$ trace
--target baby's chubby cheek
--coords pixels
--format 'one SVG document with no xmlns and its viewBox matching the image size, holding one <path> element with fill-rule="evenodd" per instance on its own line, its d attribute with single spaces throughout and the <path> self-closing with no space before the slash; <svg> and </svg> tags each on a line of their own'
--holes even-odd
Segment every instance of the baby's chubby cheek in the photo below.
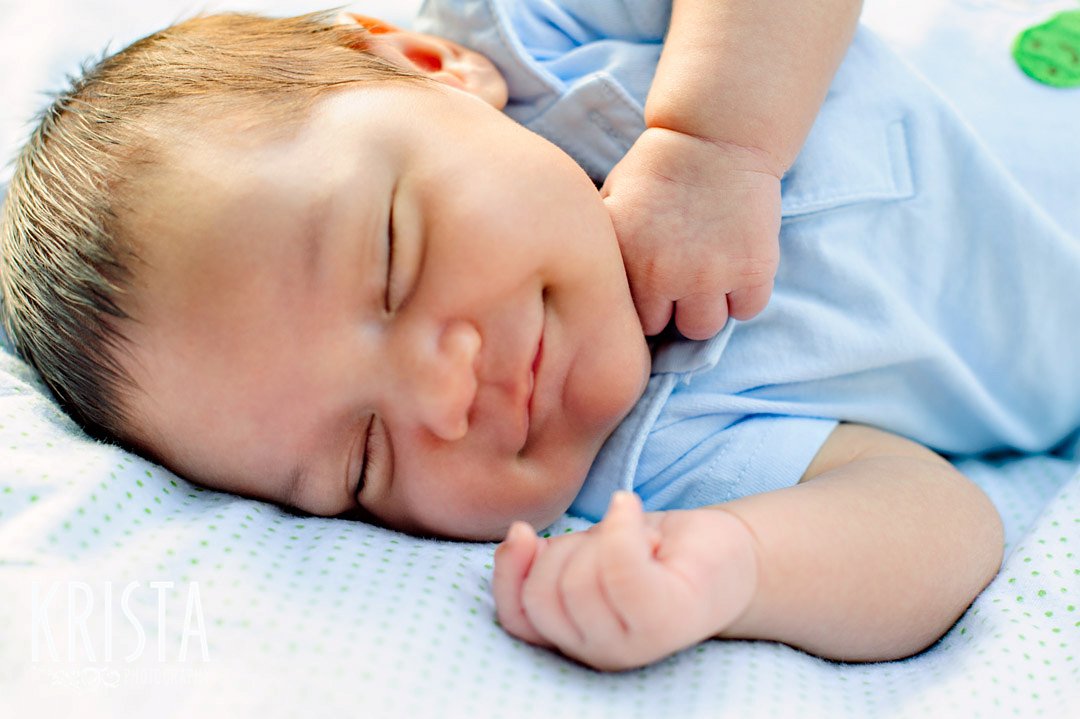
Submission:
<svg viewBox="0 0 1080 719">
<path fill-rule="evenodd" d="M 568 390 L 564 396 L 566 411 L 571 418 L 582 427 L 600 433 L 605 438 L 630 411 L 645 389 L 649 376 L 650 358 L 643 334 L 637 329 L 638 342 L 626 342 L 617 353 L 607 353 L 596 351 L 581 353 L 571 367 L 567 380 Z"/>
<path fill-rule="evenodd" d="M 498 541 L 503 539 L 514 521 L 523 521 L 538 530 L 551 525 L 564 514 L 580 489 L 585 472 L 568 475 L 560 468 L 551 465 L 540 479 L 523 480 L 518 477 L 503 477 L 492 482 L 489 490 L 474 497 L 469 507 L 461 507 L 459 512 L 450 511 L 453 525 L 446 534 L 460 538 Z"/>
</svg>

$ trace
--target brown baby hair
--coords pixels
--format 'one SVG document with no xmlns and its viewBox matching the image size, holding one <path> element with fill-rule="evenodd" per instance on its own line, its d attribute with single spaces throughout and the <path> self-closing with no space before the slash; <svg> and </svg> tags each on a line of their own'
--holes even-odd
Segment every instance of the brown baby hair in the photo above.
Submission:
<svg viewBox="0 0 1080 719">
<path fill-rule="evenodd" d="M 269 18 L 241 13 L 196 17 L 151 35 L 84 68 L 40 115 L 36 126 L 17 159 L 0 220 L 0 310 L 4 327 L 19 354 L 37 370 L 66 412 L 94 437 L 122 442 L 129 431 L 122 409 L 124 397 L 138 389 L 117 358 L 127 345 L 122 323 L 135 320 L 123 300 L 138 264 L 138 247 L 153 238 L 135 237 L 125 228 L 140 181 L 160 159 L 154 126 L 198 121 L 194 117 L 243 112 L 268 131 L 295 128 L 321 94 L 352 83 L 425 79 L 366 52 L 371 33 L 380 31 L 369 22 L 337 24 L 337 10 L 286 18 Z"/>
</svg>

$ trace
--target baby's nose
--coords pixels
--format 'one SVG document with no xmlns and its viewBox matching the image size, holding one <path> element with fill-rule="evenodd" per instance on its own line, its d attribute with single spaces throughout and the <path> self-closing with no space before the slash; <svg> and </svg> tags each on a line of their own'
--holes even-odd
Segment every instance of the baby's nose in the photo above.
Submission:
<svg viewBox="0 0 1080 719">
<path fill-rule="evenodd" d="M 435 435 L 445 441 L 455 441 L 464 437 L 468 429 L 468 414 L 477 393 L 476 362 L 481 345 L 481 337 L 475 325 L 465 321 L 453 320 L 443 326 L 431 344 L 425 342 L 414 346 L 415 353 L 428 355 L 417 357 L 415 364 L 411 363 L 415 376 L 407 379 L 413 388 L 406 400 L 414 406 L 416 419 Z"/>
</svg>

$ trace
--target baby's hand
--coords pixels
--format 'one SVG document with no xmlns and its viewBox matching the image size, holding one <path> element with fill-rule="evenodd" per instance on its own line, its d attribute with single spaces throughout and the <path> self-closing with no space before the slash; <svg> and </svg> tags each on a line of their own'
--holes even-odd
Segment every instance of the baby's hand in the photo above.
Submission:
<svg viewBox="0 0 1080 719">
<path fill-rule="evenodd" d="M 611 216 L 624 258 L 631 290 L 646 335 L 661 333 L 674 313 L 677 330 L 690 339 L 705 339 L 717 333 L 729 318 L 748 319 L 760 312 L 768 302 L 779 260 L 780 195 L 780 171 L 764 154 L 735 145 L 710 141 L 662 128 L 648 128 L 609 174 L 601 192 Z"/>
<path fill-rule="evenodd" d="M 645 665 L 721 632 L 746 610 L 756 590 L 757 571 L 752 537 L 744 524 L 727 512 L 710 509 L 645 513 L 636 495 L 622 491 L 614 496 L 605 519 L 588 530 L 547 540 L 538 538 L 525 523 L 515 523 L 495 554 L 493 589 L 499 621 L 507 631 L 529 642 L 555 648 L 584 663 L 603 670 L 621 670 Z"/>
</svg>

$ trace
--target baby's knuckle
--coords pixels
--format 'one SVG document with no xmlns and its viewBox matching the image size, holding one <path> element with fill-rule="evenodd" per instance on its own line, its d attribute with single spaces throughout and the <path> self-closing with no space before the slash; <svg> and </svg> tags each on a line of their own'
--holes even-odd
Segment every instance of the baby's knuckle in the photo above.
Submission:
<svg viewBox="0 0 1080 719">
<path fill-rule="evenodd" d="M 496 608 L 496 616 L 499 623 L 505 630 L 513 634 L 521 634 L 527 625 L 524 610 L 520 607 L 509 608 L 509 607 L 500 606 Z"/>
<path fill-rule="evenodd" d="M 779 252 L 770 250 L 762 250 L 757 253 L 744 257 L 736 266 L 738 273 L 744 277 L 767 277 L 771 279 L 777 270 L 779 263 Z"/>
<path fill-rule="evenodd" d="M 671 284 L 673 277 L 677 275 L 667 258 L 658 257 L 654 255 L 650 257 L 645 261 L 641 263 L 638 274 L 641 276 L 641 282 L 653 288 L 663 287 Z"/>
<path fill-rule="evenodd" d="M 635 659 L 628 646 L 623 642 L 606 642 L 602 645 L 596 645 L 589 647 L 587 652 L 588 658 L 587 663 L 602 671 L 623 671 L 640 665 Z"/>
<path fill-rule="evenodd" d="M 584 572 L 572 572 L 566 571 L 557 580 L 558 591 L 566 606 L 573 606 L 587 599 L 589 581 Z"/>
<path fill-rule="evenodd" d="M 543 606 L 549 594 L 548 589 L 537 582 L 529 582 L 527 581 L 522 588 L 520 596 L 520 603 L 521 611 L 526 615 L 534 614 L 539 608 Z"/>
<path fill-rule="evenodd" d="M 617 602 L 624 597 L 633 596 L 640 587 L 640 578 L 637 572 L 624 562 L 618 561 L 607 561 L 603 567 L 600 575 L 605 589 L 610 597 Z"/>
<path fill-rule="evenodd" d="M 501 624 L 505 625 L 512 624 L 517 624 L 519 618 L 523 616 L 524 612 L 522 605 L 515 605 L 511 606 L 504 603 L 499 603 L 496 608 L 496 615 Z"/>
</svg>

